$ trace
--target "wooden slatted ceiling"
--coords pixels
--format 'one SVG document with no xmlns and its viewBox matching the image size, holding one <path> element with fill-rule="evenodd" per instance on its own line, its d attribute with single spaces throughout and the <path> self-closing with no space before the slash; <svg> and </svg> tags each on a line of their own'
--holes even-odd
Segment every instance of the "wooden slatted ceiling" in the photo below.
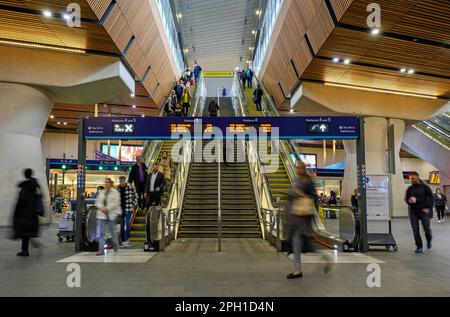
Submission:
<svg viewBox="0 0 450 317">
<path fill-rule="evenodd" d="M 444 77 L 450 77 L 450 49 L 434 45 L 427 45 L 393 37 L 373 36 L 369 33 L 340 27 L 335 28 L 330 15 L 324 8 L 325 1 L 293 1 L 284 3 L 290 6 L 284 21 L 277 22 L 282 23 L 281 30 L 270 55 L 266 57 L 270 60 L 261 75 L 264 84 L 280 106 L 284 102 L 279 85 L 280 83 L 286 95 L 298 81 L 293 81 L 291 58 L 302 79 L 326 81 L 354 85 L 447 97 L 450 95 L 450 81 Z M 382 9 L 382 31 L 394 32 L 400 35 L 411 35 L 434 41 L 450 42 L 450 1 L 436 0 L 401 0 L 395 1 L 383 0 L 378 2 Z M 367 5 L 374 1 L 362 0 L 329 0 L 340 22 L 366 28 Z M 348 58 L 363 65 L 350 65 L 336 64 L 322 58 L 330 58 L 337 57 Z M 317 56 L 314 61 L 305 39 L 301 36 L 306 32 L 312 47 Z M 403 67 L 416 69 L 416 74 L 408 75 L 398 72 Z M 425 77 L 422 73 L 432 75 Z M 297 35 L 294 40 L 292 34 Z"/>
<path fill-rule="evenodd" d="M 106 11 L 109 5 L 111 4 L 112 0 L 86 0 L 86 2 L 89 6 L 97 18 L 98 19 L 100 20 L 102 18 Z"/>
<path fill-rule="evenodd" d="M 285 2 L 287 13 L 284 20 L 276 23 L 281 23 L 279 36 L 275 41 L 273 48 L 266 58 L 268 59 L 267 65 L 260 75 L 268 91 L 272 94 L 279 105 L 283 103 L 284 99 L 283 92 L 285 95 L 289 94 L 294 87 L 298 79 L 293 67 L 292 62 L 300 76 L 312 60 L 312 55 L 304 35 L 307 35 L 314 50 L 317 53 L 331 32 L 334 26 L 332 19 L 328 11 L 325 1 L 309 0 L 294 0 Z M 280 86 L 281 85 L 283 91 L 281 91 Z"/>
</svg>

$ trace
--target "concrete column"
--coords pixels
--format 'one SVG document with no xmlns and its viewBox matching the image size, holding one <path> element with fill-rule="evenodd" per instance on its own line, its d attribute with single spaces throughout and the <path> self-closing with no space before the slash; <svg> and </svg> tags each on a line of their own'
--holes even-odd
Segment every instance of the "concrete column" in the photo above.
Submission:
<svg viewBox="0 0 450 317">
<path fill-rule="evenodd" d="M 0 162 L 2 162 L 2 180 L 0 184 L 0 227 L 11 225 L 11 218 L 17 199 L 17 184 L 24 179 L 23 172 L 24 168 L 31 168 L 39 182 L 43 191 L 46 210 L 46 215 L 50 216 L 49 193 L 45 172 L 45 163 L 40 140 L 51 111 L 53 103 L 52 98 L 44 92 L 26 85 L 5 83 L 0 83 Z M 49 223 L 49 216 L 45 222 Z"/>
<path fill-rule="evenodd" d="M 388 170 L 387 141 L 387 135 L 388 127 L 386 118 L 373 117 L 369 117 L 365 119 L 366 164 L 367 174 L 386 174 Z M 393 205 L 393 216 L 398 217 L 407 216 L 407 207 L 403 200 L 406 188 L 403 179 L 402 169 L 399 155 L 405 128 L 404 120 L 391 119 L 390 123 L 394 125 L 395 135 L 395 157 L 396 173 L 392 175 Z M 344 147 L 346 155 L 346 164 L 341 198 L 344 204 L 349 204 L 352 193 L 357 186 L 356 163 L 356 141 L 344 141 Z"/>
</svg>

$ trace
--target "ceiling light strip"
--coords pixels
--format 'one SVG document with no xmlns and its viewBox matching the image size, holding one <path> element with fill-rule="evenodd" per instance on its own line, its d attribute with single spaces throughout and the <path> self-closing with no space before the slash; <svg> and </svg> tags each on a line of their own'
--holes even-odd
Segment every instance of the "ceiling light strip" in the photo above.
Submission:
<svg viewBox="0 0 450 317">
<path fill-rule="evenodd" d="M 27 42 L 25 42 L 10 40 L 0 39 L 0 45 L 17 46 L 15 47 L 31 48 L 42 49 L 61 52 L 80 54 L 86 54 L 86 51 L 82 49 L 67 48 L 63 47 L 54 46 L 43 44 Z"/>
<path fill-rule="evenodd" d="M 359 90 L 373 92 L 387 93 L 390 94 L 406 96 L 417 97 L 429 99 L 438 99 L 438 97 L 436 96 L 425 95 L 412 93 L 402 92 L 389 90 L 373 88 L 357 86 L 350 85 L 340 84 L 325 82 L 325 86 L 329 86 Z"/>
</svg>

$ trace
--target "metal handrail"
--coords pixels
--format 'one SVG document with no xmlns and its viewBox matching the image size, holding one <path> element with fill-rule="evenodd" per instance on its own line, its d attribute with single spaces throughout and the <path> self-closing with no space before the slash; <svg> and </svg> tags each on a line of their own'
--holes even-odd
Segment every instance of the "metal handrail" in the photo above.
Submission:
<svg viewBox="0 0 450 317">
<path fill-rule="evenodd" d="M 221 246 L 222 231 L 221 206 L 221 153 L 222 147 L 218 144 L 218 252 L 221 252 L 222 247 Z M 219 142 L 221 141 L 217 140 L 218 143 L 221 143 Z"/>
</svg>

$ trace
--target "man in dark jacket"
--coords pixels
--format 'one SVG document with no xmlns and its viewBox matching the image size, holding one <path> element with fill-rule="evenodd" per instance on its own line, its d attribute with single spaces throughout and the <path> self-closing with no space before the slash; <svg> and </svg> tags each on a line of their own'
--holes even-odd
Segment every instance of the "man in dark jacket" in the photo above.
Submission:
<svg viewBox="0 0 450 317">
<path fill-rule="evenodd" d="M 214 99 L 209 103 L 208 109 L 209 113 L 209 115 L 212 117 L 216 117 L 218 116 L 219 106 Z"/>
<path fill-rule="evenodd" d="M 148 171 L 147 167 L 143 161 L 143 157 L 139 156 L 136 163 L 131 169 L 128 180 L 129 184 L 134 184 L 138 198 L 138 203 L 141 208 L 145 207 L 144 206 L 144 200 L 145 186 L 147 179 Z"/>
<path fill-rule="evenodd" d="M 407 190 L 405 199 L 409 207 L 409 212 L 410 220 L 415 240 L 416 246 L 417 247 L 415 253 L 422 253 L 423 249 L 423 242 L 420 234 L 419 219 L 422 223 L 422 225 L 425 232 L 427 243 L 427 248 L 431 249 L 432 245 L 431 242 L 432 238 L 432 234 L 430 226 L 430 214 L 433 208 L 433 194 L 430 188 L 420 180 L 418 173 L 414 172 L 410 173 L 410 179 L 412 184 Z"/>
<path fill-rule="evenodd" d="M 128 247 L 129 245 L 128 239 L 129 241 L 130 228 L 129 226 L 134 212 L 134 208 L 136 204 L 137 200 L 137 195 L 134 188 L 130 186 L 126 183 L 126 179 L 124 175 L 119 178 L 120 184 L 117 189 L 120 193 L 122 214 L 122 222 L 120 223 L 121 245 L 119 246 Z"/>
<path fill-rule="evenodd" d="M 37 197 L 40 187 L 36 179 L 32 177 L 33 173 L 32 169 L 25 169 L 24 174 L 26 180 L 20 183 L 18 186 L 20 190 L 18 200 L 15 209 L 13 219 L 14 239 L 22 239 L 21 252 L 17 253 L 17 256 L 22 256 L 29 257 L 29 245 L 30 239 L 34 246 L 39 248 L 40 244 L 32 240 L 34 238 L 38 237 L 39 229 L 39 221 L 36 208 L 37 204 Z"/>
<path fill-rule="evenodd" d="M 166 181 L 163 173 L 159 172 L 159 164 L 154 164 L 153 167 L 152 172 L 148 175 L 145 187 L 146 199 L 147 199 L 146 203 L 147 207 L 154 205 L 161 205 L 161 198 L 163 194 L 165 185 L 166 185 Z"/>
<path fill-rule="evenodd" d="M 253 94 L 254 98 L 254 102 L 256 106 L 257 110 L 257 111 L 261 111 L 261 107 L 262 97 L 264 95 L 263 90 L 262 90 L 260 85 L 258 85 L 256 89 L 255 89 Z"/>
</svg>

